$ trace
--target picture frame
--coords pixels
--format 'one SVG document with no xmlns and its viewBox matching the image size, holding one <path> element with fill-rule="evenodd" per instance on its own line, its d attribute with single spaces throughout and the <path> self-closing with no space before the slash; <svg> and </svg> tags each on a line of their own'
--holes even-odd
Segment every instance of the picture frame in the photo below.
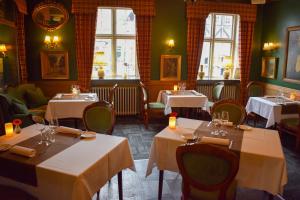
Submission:
<svg viewBox="0 0 300 200">
<path fill-rule="evenodd" d="M 283 80 L 287 82 L 297 83 L 300 84 L 300 33 L 300 26 L 297 26 L 293 27 L 287 27 L 286 44 L 285 64 L 283 67 Z"/>
<path fill-rule="evenodd" d="M 267 78 L 276 79 L 277 75 L 278 63 L 278 58 L 276 57 L 263 57 L 262 59 L 262 63 L 261 76 L 265 78 Z"/>
<path fill-rule="evenodd" d="M 41 51 L 41 69 L 42 79 L 69 79 L 69 71 L 68 52 L 66 51 Z"/>
<path fill-rule="evenodd" d="M 160 68 L 160 80 L 166 80 L 164 81 L 175 80 L 180 80 L 181 78 L 181 55 L 161 55 Z"/>
</svg>

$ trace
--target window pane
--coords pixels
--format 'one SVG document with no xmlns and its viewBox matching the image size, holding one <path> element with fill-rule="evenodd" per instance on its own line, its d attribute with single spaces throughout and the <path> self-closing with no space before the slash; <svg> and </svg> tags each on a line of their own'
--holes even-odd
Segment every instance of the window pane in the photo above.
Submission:
<svg viewBox="0 0 300 200">
<path fill-rule="evenodd" d="M 216 15 L 215 28 L 215 36 L 216 38 L 227 39 L 232 39 L 232 35 L 233 21 L 233 16 L 229 15 Z"/>
<path fill-rule="evenodd" d="M 136 49 L 135 40 L 133 39 L 117 39 L 116 53 L 117 63 L 117 76 L 119 76 L 123 77 L 125 73 L 129 76 L 135 76 L 136 74 Z"/>
<path fill-rule="evenodd" d="M 201 58 L 200 65 L 203 65 L 203 70 L 205 73 L 205 77 L 209 77 L 209 68 L 210 52 L 210 42 L 204 42 L 202 52 Z M 199 71 L 201 71 L 200 67 L 199 66 Z"/>
<path fill-rule="evenodd" d="M 223 76 L 224 67 L 223 58 L 226 56 L 231 56 L 231 43 L 227 43 L 215 42 L 214 47 L 213 64 L 213 68 L 212 77 L 215 78 L 222 78 Z"/>
<path fill-rule="evenodd" d="M 104 52 L 105 61 L 107 64 L 107 66 L 104 66 L 105 76 L 111 76 L 112 74 L 112 43 L 111 39 L 96 39 L 95 42 L 95 48 L 94 52 Z M 94 78 L 98 78 L 97 71 L 99 67 L 100 66 L 95 66 L 93 67 L 92 76 Z"/>
<path fill-rule="evenodd" d="M 135 15 L 131 9 L 117 9 L 116 12 L 116 33 L 118 34 L 135 35 L 136 30 L 135 29 Z"/>
<path fill-rule="evenodd" d="M 211 36 L 211 32 L 212 24 L 211 26 L 212 22 L 212 14 L 210 14 L 206 19 L 205 29 L 205 33 L 204 37 L 206 38 L 210 38 Z"/>
<path fill-rule="evenodd" d="M 110 9 L 98 9 L 97 21 L 96 28 L 96 34 L 112 34 L 112 10 Z"/>
</svg>

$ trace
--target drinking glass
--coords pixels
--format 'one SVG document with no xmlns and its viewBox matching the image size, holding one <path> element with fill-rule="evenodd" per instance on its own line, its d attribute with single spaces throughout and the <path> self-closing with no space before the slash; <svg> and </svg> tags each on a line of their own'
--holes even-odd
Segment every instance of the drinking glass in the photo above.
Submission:
<svg viewBox="0 0 300 200">
<path fill-rule="evenodd" d="M 54 143 L 55 141 L 56 128 L 59 126 L 59 123 L 57 118 L 53 118 L 55 119 L 51 119 L 49 123 L 49 133 L 48 138 L 51 143 Z"/>
<path fill-rule="evenodd" d="M 38 130 L 40 133 L 41 138 L 39 142 L 37 143 L 40 145 L 45 143 L 47 147 L 48 145 L 48 135 L 47 130 L 48 132 L 46 125 L 45 126 L 45 121 L 42 117 L 36 116 L 34 116 L 33 119 L 36 125 Z"/>
<path fill-rule="evenodd" d="M 221 124 L 220 113 L 216 113 L 218 112 L 214 113 L 213 112 L 212 121 L 212 125 L 217 129 L 213 131 L 210 133 L 213 135 L 219 135 L 219 129 L 221 126 Z"/>
</svg>

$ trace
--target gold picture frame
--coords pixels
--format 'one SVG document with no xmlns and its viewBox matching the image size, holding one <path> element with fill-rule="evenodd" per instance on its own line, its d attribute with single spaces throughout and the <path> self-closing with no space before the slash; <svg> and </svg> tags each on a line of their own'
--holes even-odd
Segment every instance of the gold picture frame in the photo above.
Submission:
<svg viewBox="0 0 300 200">
<path fill-rule="evenodd" d="M 41 65 L 42 79 L 69 79 L 69 71 L 68 52 L 66 51 L 42 51 L 41 54 Z"/>
<path fill-rule="evenodd" d="M 160 80 L 166 80 L 164 81 L 175 80 L 180 80 L 181 78 L 181 55 L 161 55 L 160 70 Z"/>
<path fill-rule="evenodd" d="M 262 59 L 262 63 L 261 76 L 265 78 L 277 79 L 276 78 L 277 74 L 278 62 L 278 58 L 276 57 L 263 57 Z"/>
</svg>

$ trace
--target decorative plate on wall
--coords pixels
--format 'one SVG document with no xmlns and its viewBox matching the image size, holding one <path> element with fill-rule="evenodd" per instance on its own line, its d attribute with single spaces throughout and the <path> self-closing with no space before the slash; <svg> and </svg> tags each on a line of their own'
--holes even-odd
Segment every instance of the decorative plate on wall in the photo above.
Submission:
<svg viewBox="0 0 300 200">
<path fill-rule="evenodd" d="M 48 31 L 53 31 L 62 27 L 68 21 L 69 17 L 68 11 L 65 9 L 63 5 L 55 2 L 43 2 L 36 5 L 33 11 L 32 18 L 35 23 L 40 27 Z"/>
</svg>

